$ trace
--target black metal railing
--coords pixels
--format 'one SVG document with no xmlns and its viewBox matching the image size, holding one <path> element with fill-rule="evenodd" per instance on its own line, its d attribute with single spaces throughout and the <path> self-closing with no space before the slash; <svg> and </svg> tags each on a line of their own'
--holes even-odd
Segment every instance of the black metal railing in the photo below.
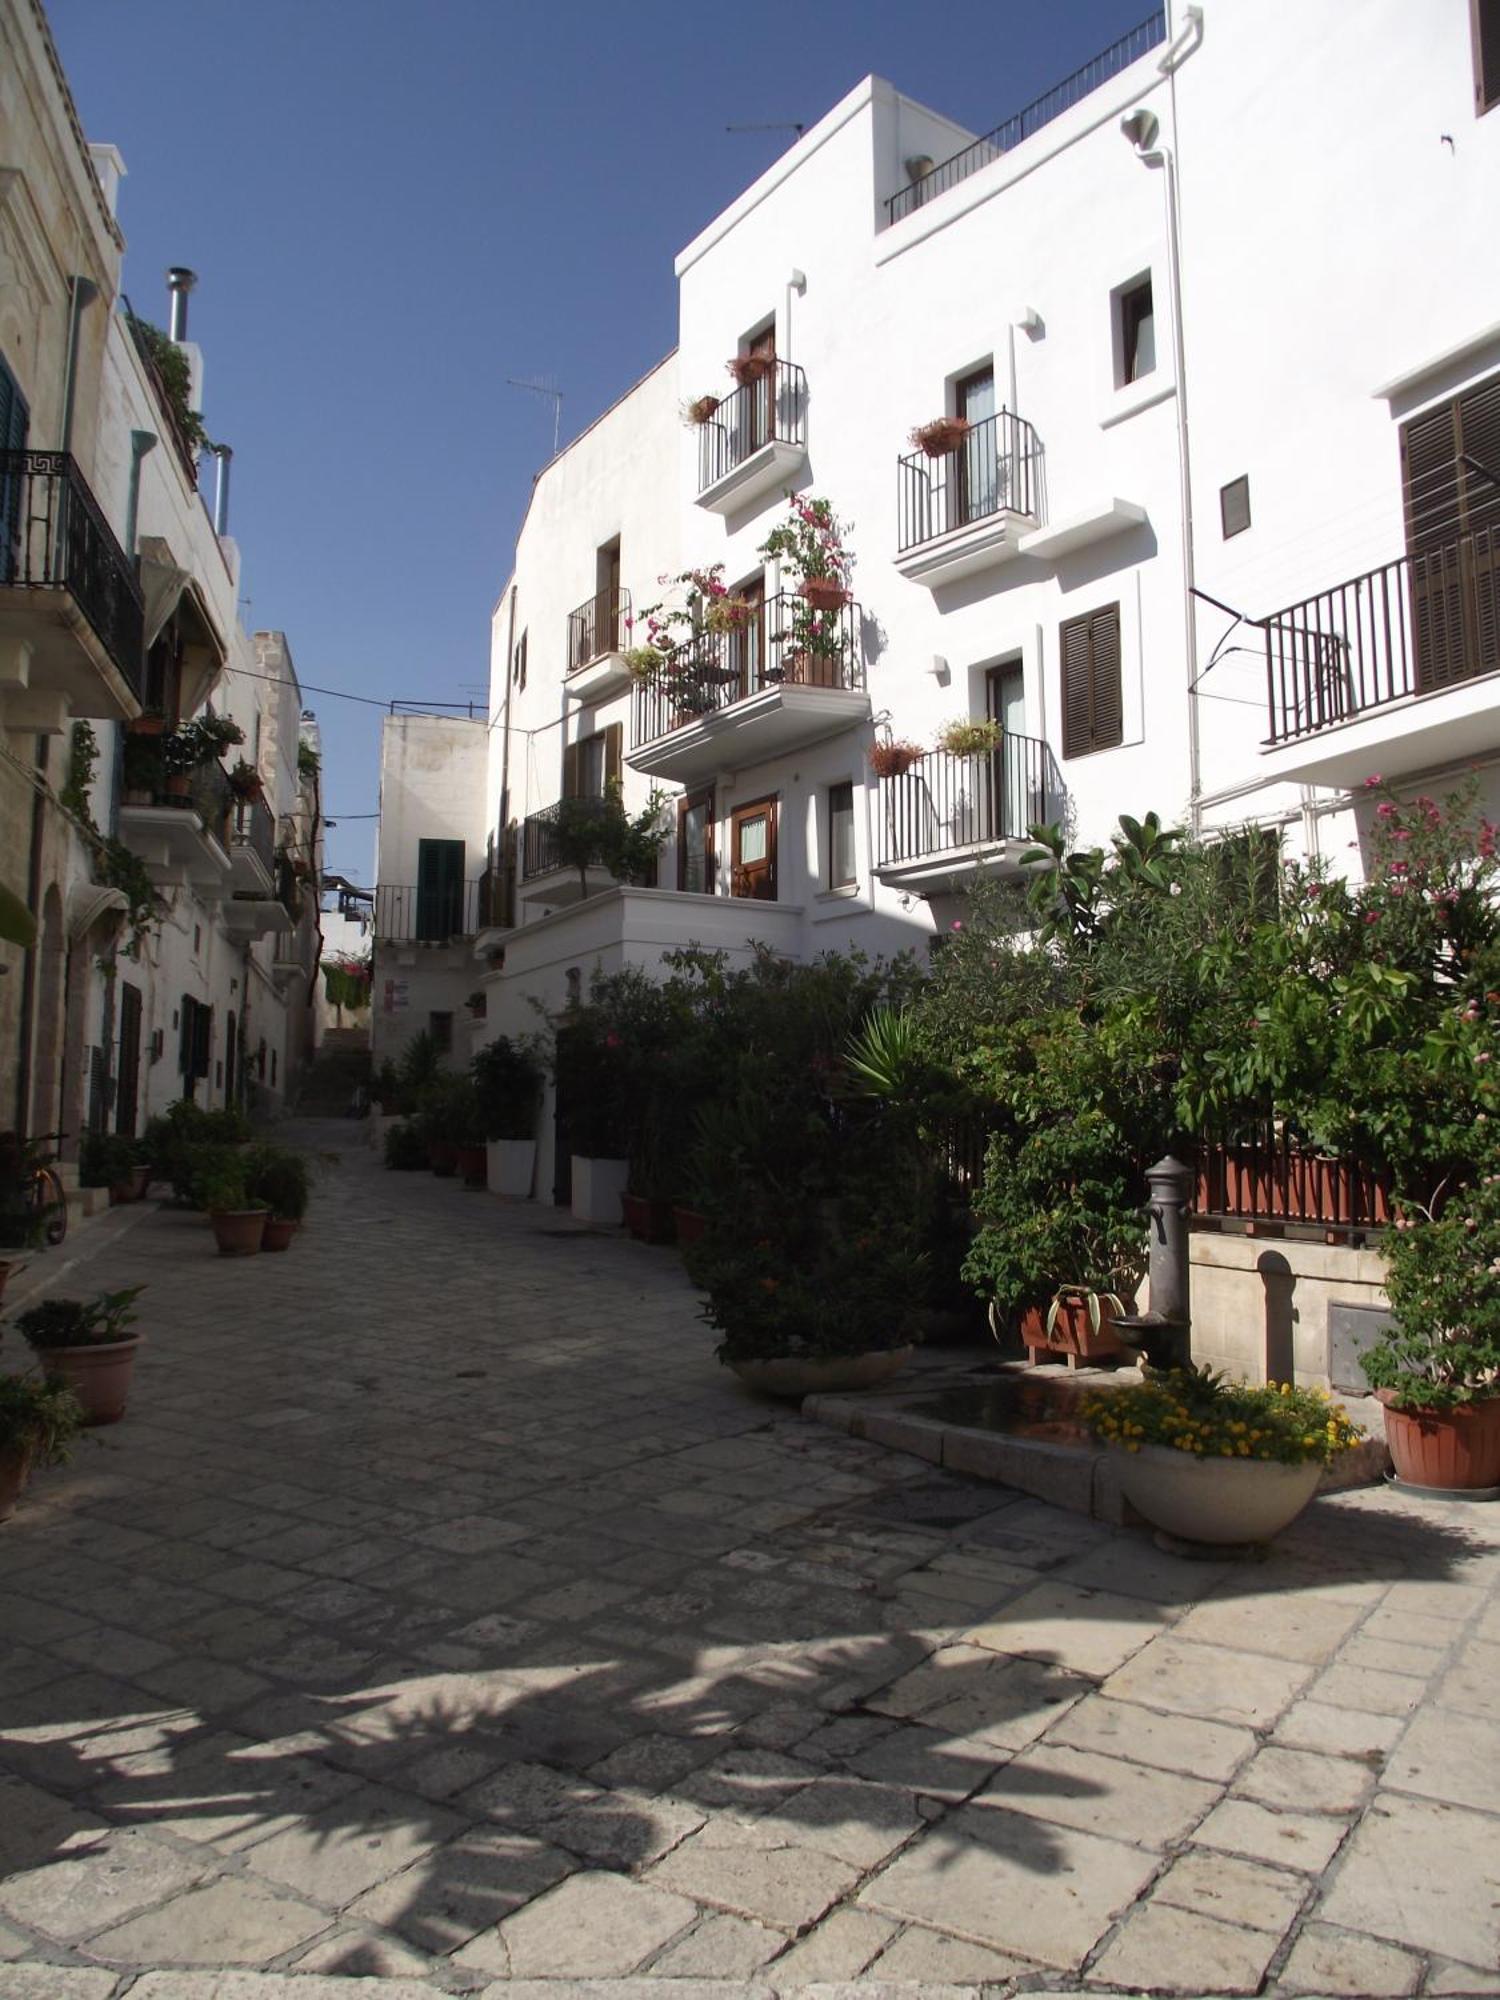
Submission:
<svg viewBox="0 0 1500 2000">
<path fill-rule="evenodd" d="M 165 799 L 163 803 L 187 805 L 199 814 L 205 830 L 223 845 L 229 845 L 229 825 L 237 802 L 222 764 L 216 760 L 196 765 L 189 774 L 188 795 L 186 799 Z"/>
<path fill-rule="evenodd" d="M 1433 692 L 1500 669 L 1500 530 L 1486 528 L 1437 548 L 1411 553 L 1276 613 L 1264 621 L 1271 744 L 1286 742 L 1415 694 Z"/>
<path fill-rule="evenodd" d="M 994 750 L 967 757 L 933 749 L 903 772 L 878 778 L 879 816 L 882 832 L 881 865 L 916 861 L 974 847 L 1027 838 L 1030 827 L 1048 820 L 1048 754 L 1043 741 L 1007 730 Z"/>
<path fill-rule="evenodd" d="M 63 452 L 0 451 L 0 586 L 68 590 L 136 698 L 142 689 L 144 613 L 141 594 L 131 563 L 115 537 L 72 456 Z"/>
<path fill-rule="evenodd" d="M 854 690 L 866 685 L 862 610 L 853 600 L 826 610 L 813 609 L 799 594 L 780 593 L 725 630 L 702 629 L 673 651 L 652 675 L 636 683 L 632 713 L 632 744 L 637 747 L 749 697 L 783 685 Z"/>
<path fill-rule="evenodd" d="M 269 877 L 274 873 L 276 842 L 275 818 L 263 797 L 236 795 L 234 802 L 232 838 L 234 847 L 248 849 L 260 860 Z"/>
<path fill-rule="evenodd" d="M 804 371 L 798 366 L 778 359 L 765 375 L 744 384 L 720 402 L 709 419 L 699 426 L 699 493 L 703 493 L 768 444 L 776 441 L 805 446 L 806 382 Z"/>
<path fill-rule="evenodd" d="M 1165 9 L 1158 9 L 1114 43 L 991 130 L 886 201 L 888 223 L 894 223 L 966 179 L 1006 153 L 1135 62 L 1166 38 Z"/>
<path fill-rule="evenodd" d="M 619 650 L 628 643 L 631 600 L 628 590 L 598 592 L 569 615 L 567 639 L 567 671 L 571 672 L 602 656 Z"/>
<path fill-rule="evenodd" d="M 969 524 L 1005 511 L 1040 520 L 1042 512 L 1041 448 L 1033 426 L 1003 408 L 997 415 L 974 424 L 952 450 L 933 457 L 921 449 L 898 459 L 898 549 L 901 553 Z"/>
<path fill-rule="evenodd" d="M 377 885 L 374 907 L 374 937 L 380 941 L 438 943 L 472 936 L 480 926 L 482 881 L 433 885 Z"/>
<path fill-rule="evenodd" d="M 522 829 L 522 878 L 529 879 L 572 864 L 564 861 L 559 851 L 559 820 L 565 805 L 580 814 L 603 815 L 607 808 L 607 800 L 592 798 L 578 798 L 566 801 L 560 801 L 525 819 Z"/>
</svg>

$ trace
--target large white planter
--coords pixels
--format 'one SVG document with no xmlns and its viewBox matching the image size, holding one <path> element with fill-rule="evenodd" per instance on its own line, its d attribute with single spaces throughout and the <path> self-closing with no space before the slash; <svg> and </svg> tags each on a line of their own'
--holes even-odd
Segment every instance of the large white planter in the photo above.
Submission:
<svg viewBox="0 0 1500 2000">
<path fill-rule="evenodd" d="M 596 1226 L 617 1227 L 622 1225 L 621 1197 L 626 1189 L 629 1162 L 625 1159 L 595 1158 L 572 1155 L 572 1213 L 577 1220 Z"/>
<path fill-rule="evenodd" d="M 525 1200 L 531 1196 L 537 1143 L 532 1140 L 517 1141 L 499 1140 L 486 1143 L 487 1169 L 487 1184 L 490 1191 L 510 1199 Z"/>
<path fill-rule="evenodd" d="M 1169 1447 L 1144 1446 L 1134 1453 L 1115 1447 L 1111 1452 L 1123 1496 L 1154 1526 L 1179 1539 L 1218 1546 L 1265 1542 L 1291 1523 L 1313 1497 L 1323 1469 L 1319 1461 L 1297 1464 L 1191 1455 Z"/>
<path fill-rule="evenodd" d="M 905 1366 L 913 1350 L 910 1344 L 898 1348 L 867 1351 L 861 1354 L 822 1359 L 783 1357 L 728 1362 L 728 1366 L 747 1386 L 763 1394 L 792 1397 L 849 1391 L 872 1387 L 891 1378 Z"/>
</svg>

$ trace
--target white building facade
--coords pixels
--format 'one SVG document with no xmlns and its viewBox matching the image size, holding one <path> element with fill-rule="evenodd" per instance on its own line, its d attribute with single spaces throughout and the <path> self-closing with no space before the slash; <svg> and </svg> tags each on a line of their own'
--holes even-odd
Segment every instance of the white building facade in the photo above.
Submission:
<svg viewBox="0 0 1500 2000">
<path fill-rule="evenodd" d="M 594 965 L 650 964 L 687 942 L 808 957 L 825 948 L 917 949 L 959 916 L 975 878 L 1018 874 L 1031 823 L 1058 823 L 1076 845 L 1106 841 L 1121 810 L 1216 832 L 1256 822 L 1345 867 L 1360 834 L 1355 794 L 1371 774 L 1433 787 L 1476 764 L 1486 796 L 1500 798 L 1500 264 L 1479 254 L 1500 179 L 1500 11 L 1487 0 L 1441 0 L 1421 11 L 1372 0 L 1353 39 L 1332 0 L 1216 0 L 1166 9 L 982 139 L 868 78 L 679 254 L 679 347 L 541 473 L 493 625 L 484 823 L 492 864 L 488 923 L 476 920 L 469 969 L 488 996 L 482 1035 L 526 1031 L 584 987 Z M 610 887 L 557 867 L 548 826 L 560 798 L 601 794 L 616 777 L 632 812 L 662 787 L 669 827 L 654 886 Z M 795 573 L 758 553 L 794 494 L 825 497 L 845 526 L 853 593 L 810 653 Z M 655 675 L 632 676 L 642 605 L 671 594 L 662 577 L 714 567 L 749 610 L 736 630 L 696 632 Z M 995 724 L 979 755 L 938 747 L 947 724 Z"/>
</svg>

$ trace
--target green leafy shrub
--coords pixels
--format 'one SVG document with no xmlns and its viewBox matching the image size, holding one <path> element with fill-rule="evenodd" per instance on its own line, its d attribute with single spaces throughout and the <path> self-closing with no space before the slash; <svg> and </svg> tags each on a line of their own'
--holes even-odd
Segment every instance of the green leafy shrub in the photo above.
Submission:
<svg viewBox="0 0 1500 2000">
<path fill-rule="evenodd" d="M 141 1284 L 101 1294 L 90 1300 L 62 1297 L 44 1300 L 17 1316 L 16 1326 L 34 1352 L 45 1353 L 53 1349 L 105 1345 L 125 1340 L 138 1315 L 132 1310 L 134 1301 L 146 1287 Z"/>
<path fill-rule="evenodd" d="M 250 1125 L 244 1114 L 234 1108 L 207 1109 L 184 1097 L 148 1122 L 140 1145 L 156 1176 L 171 1181 L 177 1200 L 195 1202 L 194 1180 L 203 1170 L 202 1148 L 219 1150 L 236 1147 L 250 1138 Z"/>
<path fill-rule="evenodd" d="M 1368 1381 L 1404 1408 L 1445 1408 L 1500 1396 L 1500 1174 L 1491 1168 L 1448 1198 L 1437 1215 L 1404 1216 L 1386 1233 L 1387 1291 L 1395 1324 L 1360 1357 Z"/>
<path fill-rule="evenodd" d="M 267 1207 L 276 1218 L 298 1221 L 304 1217 L 310 1200 L 312 1178 L 311 1167 L 306 1155 L 294 1149 L 261 1142 L 246 1149 L 243 1167 L 245 1189 L 250 1205 Z"/>
<path fill-rule="evenodd" d="M 85 1136 L 80 1149 L 80 1184 L 91 1187 L 115 1187 L 129 1182 L 136 1166 L 142 1163 L 142 1149 L 140 1143 L 122 1135 L 89 1133 Z"/>
<path fill-rule="evenodd" d="M 473 1058 L 471 1072 L 477 1096 L 479 1122 L 486 1140 L 533 1141 L 545 1075 L 543 1064 L 534 1044 L 501 1036 L 482 1047 Z"/>
<path fill-rule="evenodd" d="M 412 1171 L 425 1170 L 429 1163 L 427 1142 L 415 1124 L 401 1122 L 388 1127 L 384 1136 L 384 1161 L 387 1168 L 399 1171 Z"/>
<path fill-rule="evenodd" d="M 83 1426 L 83 1411 L 72 1391 L 32 1375 L 0 1375 L 0 1451 L 19 1452 L 29 1464 L 45 1466 L 66 1463 L 71 1454 L 71 1446 Z"/>
</svg>

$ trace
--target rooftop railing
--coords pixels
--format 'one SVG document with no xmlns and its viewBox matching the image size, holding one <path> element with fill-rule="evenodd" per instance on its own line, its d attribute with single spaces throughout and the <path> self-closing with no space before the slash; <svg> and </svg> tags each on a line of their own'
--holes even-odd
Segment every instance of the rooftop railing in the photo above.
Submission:
<svg viewBox="0 0 1500 2000">
<path fill-rule="evenodd" d="M 0 585 L 63 590 L 70 592 L 103 647 L 137 699 L 142 689 L 144 612 L 141 594 L 131 563 L 109 527 L 74 458 L 64 452 L 0 451 Z"/>
<path fill-rule="evenodd" d="M 898 552 L 902 552 L 1005 510 L 1040 520 L 1042 505 L 1041 447 L 1031 424 L 1003 409 L 998 414 L 973 424 L 953 449 L 934 456 L 920 449 L 898 459 Z"/>
<path fill-rule="evenodd" d="M 806 378 L 801 366 L 777 359 L 764 375 L 741 386 L 718 404 L 712 415 L 699 425 L 699 492 L 703 494 L 765 446 L 776 441 L 799 446 L 806 445 Z"/>
</svg>

